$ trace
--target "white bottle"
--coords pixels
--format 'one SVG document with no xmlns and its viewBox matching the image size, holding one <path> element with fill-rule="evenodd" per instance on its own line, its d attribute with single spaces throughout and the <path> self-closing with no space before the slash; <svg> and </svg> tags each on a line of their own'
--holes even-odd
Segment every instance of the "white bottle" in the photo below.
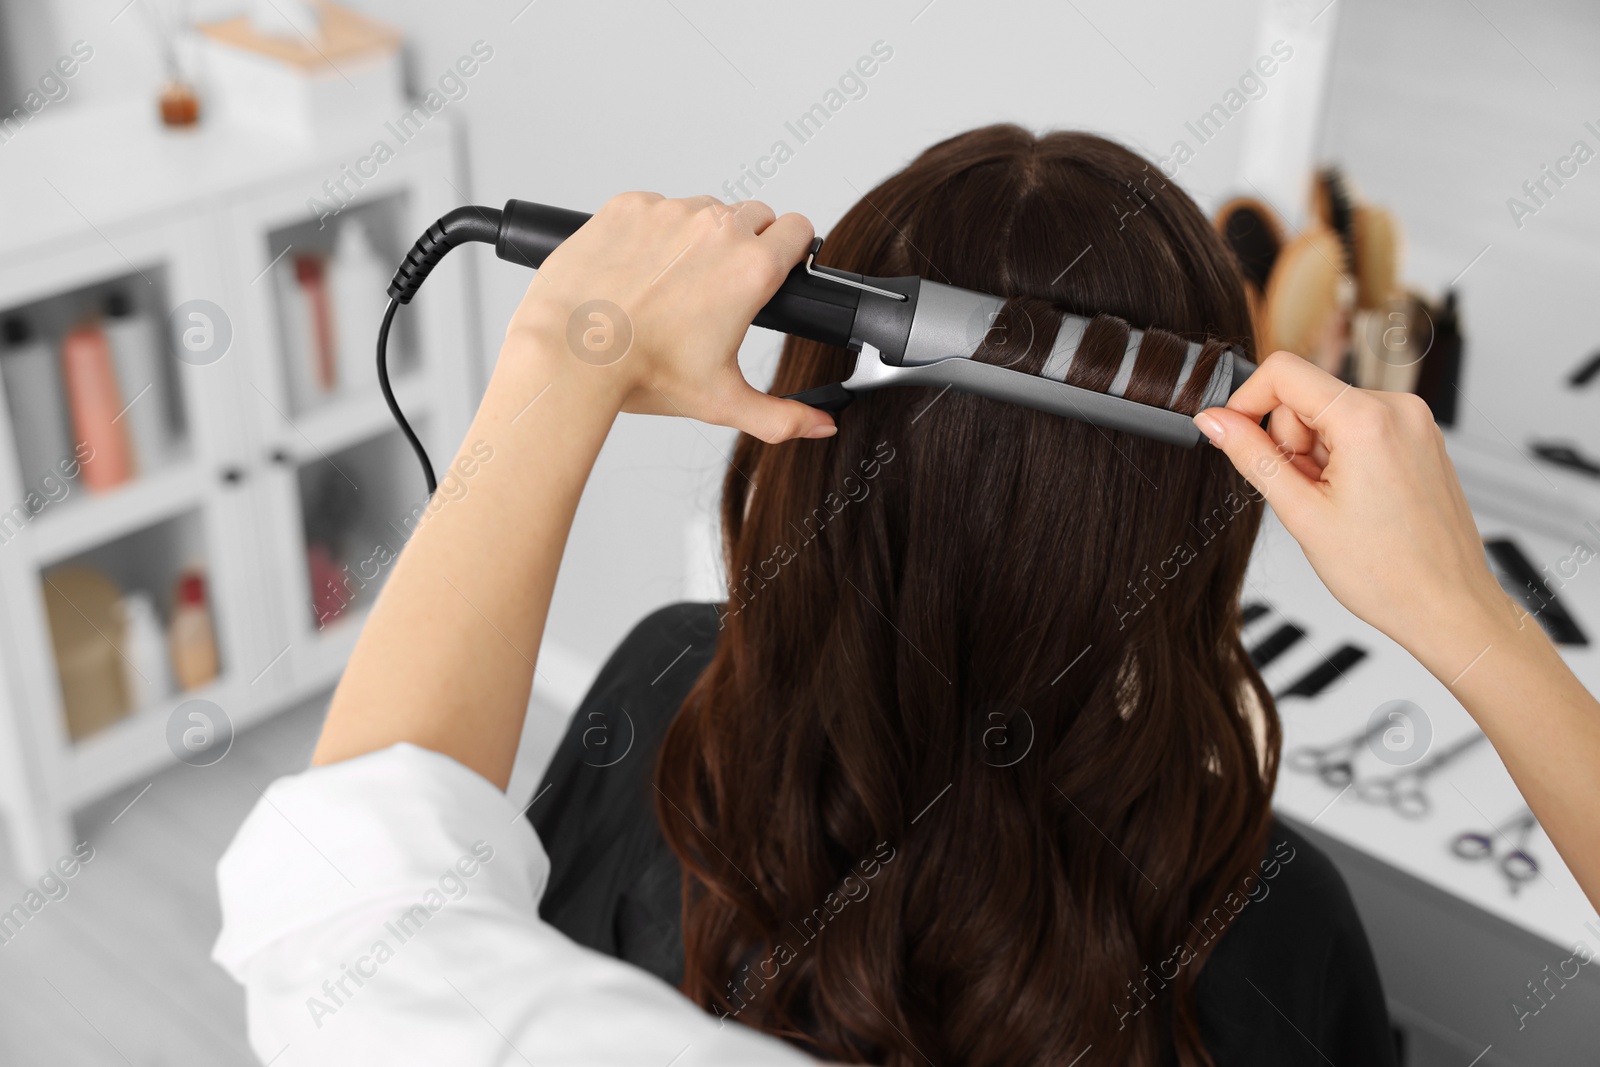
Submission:
<svg viewBox="0 0 1600 1067">
<path fill-rule="evenodd" d="M 167 403 L 167 383 L 162 374 L 162 354 L 159 340 L 150 316 L 135 310 L 126 293 L 114 290 L 106 299 L 103 329 L 110 347 L 121 397 L 125 406 L 121 419 L 127 424 L 137 472 L 146 474 L 164 465 L 171 450 L 170 427 Z"/>
<path fill-rule="evenodd" d="M 329 271 L 329 294 L 332 302 L 337 342 L 338 378 L 341 390 L 350 395 L 375 398 L 379 395 L 375 358 L 375 340 L 388 300 L 386 290 L 393 273 L 391 265 L 376 252 L 365 224 L 356 218 L 349 218 L 339 228 Z"/>
<path fill-rule="evenodd" d="M 23 495 L 39 492 L 49 476 L 65 482 L 67 472 L 74 471 L 72 446 L 59 361 L 53 350 L 34 334 L 29 322 L 21 318 L 7 318 L 0 328 L 0 366 L 17 449 Z"/>
<path fill-rule="evenodd" d="M 312 368 L 315 357 L 311 309 L 297 278 L 293 255 L 283 255 L 273 268 L 279 315 L 281 353 L 292 414 L 297 414 L 314 405 L 318 397 Z"/>
<path fill-rule="evenodd" d="M 149 707 L 172 694 L 174 687 L 167 638 L 149 593 L 135 590 L 125 594 L 119 602 L 124 624 L 121 660 L 129 702 L 134 713 Z"/>
</svg>

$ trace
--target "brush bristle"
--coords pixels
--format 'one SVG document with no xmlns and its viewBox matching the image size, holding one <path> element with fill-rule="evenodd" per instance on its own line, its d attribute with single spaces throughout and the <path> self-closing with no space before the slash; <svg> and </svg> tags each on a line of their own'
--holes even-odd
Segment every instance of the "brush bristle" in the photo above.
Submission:
<svg viewBox="0 0 1600 1067">
<path fill-rule="evenodd" d="M 1317 182 L 1325 203 L 1326 222 L 1338 236 L 1345 255 L 1345 272 L 1351 272 L 1356 260 L 1354 214 L 1347 184 L 1340 169 L 1335 166 L 1327 166 L 1317 173 Z"/>
<path fill-rule="evenodd" d="M 1259 290 L 1264 289 L 1281 250 L 1279 238 L 1271 221 L 1257 208 L 1247 205 L 1242 205 L 1228 213 L 1223 223 L 1223 238 L 1237 259 L 1246 278 Z"/>
</svg>

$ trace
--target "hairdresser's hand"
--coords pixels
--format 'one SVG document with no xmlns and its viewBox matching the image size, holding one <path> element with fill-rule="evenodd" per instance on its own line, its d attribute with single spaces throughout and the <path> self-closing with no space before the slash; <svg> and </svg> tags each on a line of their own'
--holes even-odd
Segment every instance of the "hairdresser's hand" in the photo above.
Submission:
<svg viewBox="0 0 1600 1067">
<path fill-rule="evenodd" d="M 1200 412 L 1195 421 L 1252 485 L 1262 492 L 1331 592 L 1350 610 L 1404 646 L 1424 662 L 1453 663 L 1464 648 L 1481 648 L 1485 634 L 1516 619 L 1511 606 L 1488 570 L 1482 544 L 1441 435 L 1426 404 L 1415 395 L 1354 389 L 1291 353 L 1271 354 L 1223 407 Z M 1258 422 L 1270 413 L 1267 431 Z"/>
<path fill-rule="evenodd" d="M 553 252 L 531 284 L 508 329 L 508 345 L 528 336 L 590 381 L 603 382 L 622 411 L 686 416 L 739 429 L 770 442 L 830 435 L 836 429 L 830 416 L 809 406 L 764 394 L 746 382 L 737 363 L 737 350 L 755 313 L 772 297 L 790 269 L 801 260 L 814 234 L 810 222 L 796 213 L 777 218 L 766 204 L 751 200 L 730 206 L 710 196 L 676 200 L 638 192 L 617 196 Z"/>
</svg>

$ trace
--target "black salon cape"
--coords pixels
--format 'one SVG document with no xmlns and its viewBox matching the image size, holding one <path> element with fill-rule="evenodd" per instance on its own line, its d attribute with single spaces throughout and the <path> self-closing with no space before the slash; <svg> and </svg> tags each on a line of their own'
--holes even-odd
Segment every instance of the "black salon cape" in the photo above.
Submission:
<svg viewBox="0 0 1600 1067">
<path fill-rule="evenodd" d="M 653 767 L 663 732 L 711 657 L 718 631 L 716 606 L 710 604 L 677 604 L 659 610 L 640 623 L 611 656 L 576 713 L 528 813 L 551 861 L 551 876 L 540 908 L 542 917 L 579 943 L 636 965 L 676 985 L 683 974 L 680 867 L 661 836 L 654 812 Z M 1264 898 L 1246 904 L 1203 968 L 1197 991 L 1203 1038 L 1218 1067 L 1255 1064 L 1264 1067 L 1390 1067 L 1397 1062 L 1383 994 L 1369 945 L 1344 883 L 1328 858 L 1295 832 L 1275 822 L 1267 855 L 1290 856 L 1282 841 L 1294 849 L 1292 861 L 1280 864 Z"/>
</svg>

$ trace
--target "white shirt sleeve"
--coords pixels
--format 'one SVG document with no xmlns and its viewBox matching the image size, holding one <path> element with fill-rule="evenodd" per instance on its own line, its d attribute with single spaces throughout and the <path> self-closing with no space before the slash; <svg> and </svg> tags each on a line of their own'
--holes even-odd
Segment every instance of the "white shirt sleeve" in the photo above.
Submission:
<svg viewBox="0 0 1600 1067">
<path fill-rule="evenodd" d="M 577 945 L 539 918 L 537 909 L 549 871 L 549 861 L 530 824 L 493 784 L 449 757 L 405 743 L 278 780 L 251 812 L 217 868 L 224 924 L 212 957 L 246 988 L 249 1040 L 262 1061 L 280 1067 L 423 1064 L 480 1065 L 560 1064 L 564 1067 L 815 1066 L 815 1061 L 775 1039 L 703 1012 L 671 987 L 641 970 Z"/>
</svg>

